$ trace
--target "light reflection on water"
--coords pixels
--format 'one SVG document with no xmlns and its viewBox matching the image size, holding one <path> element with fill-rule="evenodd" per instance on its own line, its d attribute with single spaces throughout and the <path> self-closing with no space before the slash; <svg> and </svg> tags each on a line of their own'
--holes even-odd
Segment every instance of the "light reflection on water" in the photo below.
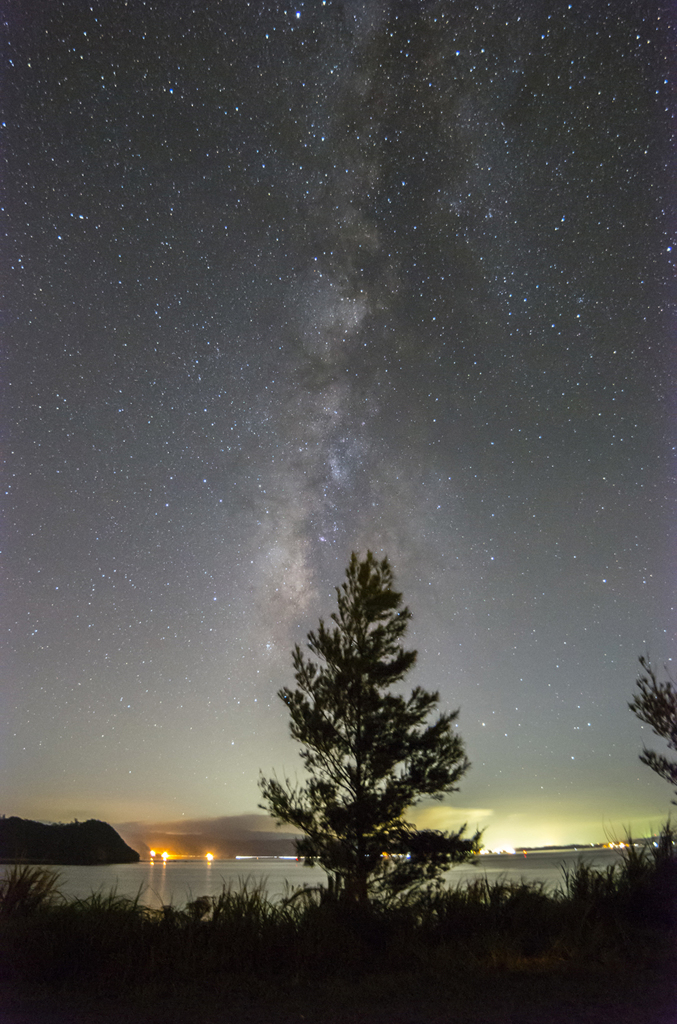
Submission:
<svg viewBox="0 0 677 1024">
<path fill-rule="evenodd" d="M 326 882 L 326 875 L 318 868 L 309 868 L 294 860 L 215 860 L 211 862 L 192 860 L 96 866 L 63 866 L 55 868 L 61 875 L 60 889 L 66 897 L 85 898 L 95 891 L 107 894 L 114 888 L 118 895 L 135 896 L 141 891 L 141 902 L 154 908 L 170 902 L 179 907 L 198 896 L 219 894 L 224 885 L 238 887 L 246 880 L 250 883 L 263 882 L 270 898 L 283 897 L 289 886 L 316 885 Z M 563 880 L 562 864 L 572 867 L 581 859 L 602 870 L 621 858 L 618 850 L 582 848 L 578 850 L 541 851 L 515 855 L 484 855 L 478 859 L 478 863 L 454 868 L 447 876 L 450 885 L 485 876 L 492 882 L 504 877 L 508 880 L 540 881 L 552 890 Z"/>
</svg>

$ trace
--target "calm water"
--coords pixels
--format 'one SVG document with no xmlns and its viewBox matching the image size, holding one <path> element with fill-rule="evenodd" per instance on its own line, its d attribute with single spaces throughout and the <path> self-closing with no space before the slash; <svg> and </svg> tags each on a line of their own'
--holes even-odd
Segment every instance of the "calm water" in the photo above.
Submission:
<svg viewBox="0 0 677 1024">
<path fill-rule="evenodd" d="M 170 903 L 180 906 L 201 895 L 217 895 L 224 885 L 237 885 L 246 879 L 252 882 L 264 882 L 269 896 L 273 898 L 283 895 L 288 886 L 315 885 L 326 882 L 326 875 L 318 868 L 308 868 L 295 860 L 215 860 L 210 865 L 203 861 L 192 860 L 100 866 L 65 866 L 57 868 L 61 876 L 60 889 L 67 896 L 84 898 L 95 892 L 107 893 L 113 889 L 120 895 L 136 896 L 140 889 L 142 902 L 154 907 Z M 619 851 L 582 849 L 577 851 L 563 850 L 510 855 L 483 855 L 476 866 L 455 867 L 447 876 L 451 884 L 486 875 L 491 881 L 500 878 L 543 882 L 552 890 L 562 879 L 562 864 L 573 867 L 580 859 L 602 870 L 619 859 Z"/>
</svg>

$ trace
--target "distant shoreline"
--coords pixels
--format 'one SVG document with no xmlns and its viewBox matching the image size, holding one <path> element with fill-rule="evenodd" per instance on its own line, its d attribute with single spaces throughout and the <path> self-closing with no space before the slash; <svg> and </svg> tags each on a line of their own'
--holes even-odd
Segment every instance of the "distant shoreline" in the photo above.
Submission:
<svg viewBox="0 0 677 1024">
<path fill-rule="evenodd" d="M 516 847 L 514 851 L 486 851 L 477 855 L 479 860 L 489 857 L 514 857 L 526 854 L 551 853 L 577 851 L 584 852 L 617 849 L 604 843 L 595 844 L 571 844 L 560 846 L 528 847 Z M 282 862 L 303 864 L 303 859 L 288 855 L 265 855 L 238 855 L 227 857 L 214 857 L 213 863 L 228 862 Z M 102 861 L 95 864 L 76 864 L 28 858 L 12 858 L 0 857 L 0 865 L 15 864 L 37 865 L 49 867 L 84 866 L 102 866 L 129 863 L 122 861 Z M 167 863 L 200 863 L 205 862 L 204 856 L 175 855 L 168 858 Z M 165 863 L 161 857 L 149 858 L 142 858 L 135 863 L 161 866 Z M 637 841 L 644 845 L 648 840 Z"/>
</svg>

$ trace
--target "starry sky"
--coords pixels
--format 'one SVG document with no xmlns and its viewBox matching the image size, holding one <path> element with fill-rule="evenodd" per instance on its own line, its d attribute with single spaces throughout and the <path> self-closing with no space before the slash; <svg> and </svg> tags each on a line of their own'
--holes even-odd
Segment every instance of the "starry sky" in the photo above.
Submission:
<svg viewBox="0 0 677 1024">
<path fill-rule="evenodd" d="M 666 819 L 672 794 L 637 758 L 650 733 L 628 710 L 641 653 L 671 670 L 675 649 L 674 156 L 670 133 L 676 38 L 673 5 L 632 0 L 304 0 L 296 5 L 266 0 L 22 0 L 5 6 L 3 131 L 6 314 L 3 351 L 4 569 L 0 812 L 48 820 L 96 817 L 116 823 L 182 823 L 207 833 L 212 819 L 260 828 L 258 774 L 293 774 L 300 765 L 277 689 L 292 682 L 290 648 L 330 614 L 352 550 L 388 555 L 413 618 L 407 640 L 420 654 L 410 681 L 439 691 L 442 709 L 456 708 L 472 767 L 454 797 L 418 808 L 414 820 L 432 827 L 483 826 L 487 846 L 603 840 L 630 824 L 638 832 Z"/>
</svg>

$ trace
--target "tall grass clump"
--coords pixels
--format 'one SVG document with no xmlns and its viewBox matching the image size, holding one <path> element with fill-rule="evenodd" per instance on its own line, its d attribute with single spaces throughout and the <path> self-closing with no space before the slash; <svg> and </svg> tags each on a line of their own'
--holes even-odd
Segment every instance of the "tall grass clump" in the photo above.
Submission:
<svg viewBox="0 0 677 1024">
<path fill-rule="evenodd" d="M 16 864 L 7 869 L 0 881 L 0 917 L 6 917 L 19 914 L 30 914 L 40 907 L 50 906 L 62 898 L 58 888 L 60 877 L 58 873 L 42 866 L 23 864 Z"/>
<path fill-rule="evenodd" d="M 618 863 L 599 871 L 582 862 L 571 869 L 563 869 L 564 881 L 554 895 L 567 910 L 570 932 L 575 931 L 579 938 L 603 934 L 605 944 L 625 945 L 628 949 L 637 945 L 642 935 L 652 931 L 671 932 L 677 925 L 677 853 L 673 828 L 669 822 L 663 826 L 654 844 L 637 843 L 628 834 Z"/>
<path fill-rule="evenodd" d="M 630 838 L 624 849 L 619 871 L 618 888 L 624 911 L 631 922 L 638 925 L 674 928 L 677 924 L 677 842 L 674 829 L 669 820 L 662 828 L 655 841 L 650 844 L 635 845 Z"/>
</svg>

